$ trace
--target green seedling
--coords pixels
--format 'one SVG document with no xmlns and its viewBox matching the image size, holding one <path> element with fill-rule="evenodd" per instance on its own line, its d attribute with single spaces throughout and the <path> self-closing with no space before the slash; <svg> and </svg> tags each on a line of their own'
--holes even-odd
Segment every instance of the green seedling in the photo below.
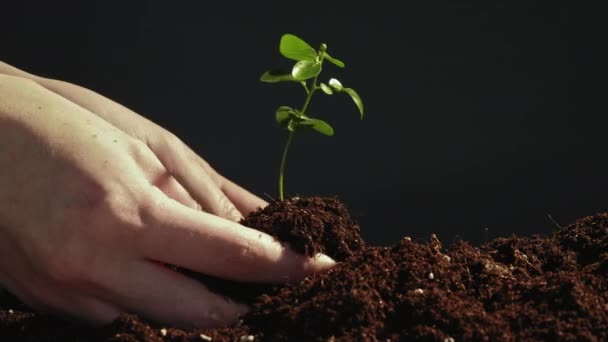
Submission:
<svg viewBox="0 0 608 342">
<path fill-rule="evenodd" d="M 331 125 L 324 121 L 310 116 L 307 111 L 313 96 L 317 90 L 321 90 L 324 94 L 331 95 L 335 93 L 344 93 L 350 96 L 359 110 L 361 119 L 363 119 L 364 109 L 363 103 L 360 97 L 354 89 L 345 87 L 335 78 L 329 79 L 327 83 L 319 82 L 319 78 L 324 62 L 328 61 L 338 67 L 344 68 L 345 64 L 340 60 L 329 55 L 327 51 L 327 45 L 323 43 L 317 51 L 306 42 L 293 34 L 284 34 L 280 39 L 279 51 L 285 58 L 296 61 L 292 68 L 291 73 L 285 74 L 278 74 L 267 71 L 261 76 L 260 80 L 267 83 L 288 82 L 295 82 L 301 84 L 306 92 L 306 96 L 302 107 L 298 109 L 283 105 L 278 107 L 275 113 L 275 118 L 278 124 L 287 129 L 288 137 L 282 155 L 279 173 L 279 200 L 284 201 L 284 174 L 287 155 L 296 130 L 301 127 L 307 127 L 327 136 L 331 136 L 335 133 Z"/>
</svg>

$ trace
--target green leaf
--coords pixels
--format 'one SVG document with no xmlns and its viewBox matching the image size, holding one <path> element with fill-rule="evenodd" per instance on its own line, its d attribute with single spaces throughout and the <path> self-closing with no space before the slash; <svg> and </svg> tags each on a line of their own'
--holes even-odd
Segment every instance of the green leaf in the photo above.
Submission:
<svg viewBox="0 0 608 342">
<path fill-rule="evenodd" d="M 292 70 L 292 75 L 294 79 L 299 80 L 304 80 L 312 78 L 318 75 L 321 71 L 321 63 L 317 61 L 312 61 L 304 60 L 296 63 Z"/>
<path fill-rule="evenodd" d="M 329 86 L 324 83 L 320 83 L 320 87 L 322 91 L 328 95 L 332 95 L 333 94 L 333 90 Z"/>
<path fill-rule="evenodd" d="M 311 128 L 320 133 L 327 136 L 333 136 L 334 134 L 334 130 L 331 125 L 324 121 L 319 119 L 310 118 L 306 120 L 312 122 Z"/>
<path fill-rule="evenodd" d="M 316 51 L 310 45 L 300 38 L 292 34 L 284 34 L 281 38 L 280 42 L 280 46 L 279 50 L 282 55 L 287 58 L 298 61 L 315 61 L 318 57 Z"/>
<path fill-rule="evenodd" d="M 361 115 L 361 119 L 363 119 L 364 112 L 364 108 L 363 103 L 360 97 L 354 89 L 350 88 L 343 88 L 343 91 L 350 95 L 350 96 L 353 100 L 358 108 Z"/>
<path fill-rule="evenodd" d="M 280 124 L 280 125 L 284 125 L 288 119 L 289 120 L 292 117 L 294 110 L 291 108 L 287 106 L 281 106 L 276 110 L 275 115 L 276 122 Z"/>
<path fill-rule="evenodd" d="M 269 71 L 267 71 L 260 77 L 260 81 L 264 82 L 273 83 L 285 81 L 296 81 L 292 75 L 290 74 L 280 74 L 282 75 L 273 74 Z"/>
<path fill-rule="evenodd" d="M 309 127 L 327 136 L 333 136 L 334 132 L 333 128 L 326 122 L 322 120 L 308 117 L 307 116 L 303 116 L 293 121 L 296 126 L 304 126 Z"/>
<path fill-rule="evenodd" d="M 344 68 L 345 66 L 344 62 L 341 61 L 341 60 L 334 58 L 331 56 L 326 52 L 324 54 L 324 59 L 325 59 L 337 66 L 341 68 Z"/>
</svg>

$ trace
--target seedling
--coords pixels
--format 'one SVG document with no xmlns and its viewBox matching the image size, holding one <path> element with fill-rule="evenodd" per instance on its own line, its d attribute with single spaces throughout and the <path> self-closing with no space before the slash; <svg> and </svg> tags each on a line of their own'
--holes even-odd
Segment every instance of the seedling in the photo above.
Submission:
<svg viewBox="0 0 608 342">
<path fill-rule="evenodd" d="M 301 84 L 306 92 L 306 96 L 302 107 L 298 109 L 283 105 L 278 107 L 275 113 L 276 122 L 288 131 L 288 137 L 282 155 L 279 173 L 279 200 L 284 201 L 284 174 L 287 155 L 296 130 L 301 127 L 307 127 L 327 136 L 333 136 L 334 130 L 331 125 L 320 119 L 314 118 L 307 114 L 308 107 L 315 92 L 319 90 L 328 95 L 336 93 L 344 93 L 350 96 L 359 110 L 361 119 L 363 119 L 364 109 L 363 103 L 360 97 L 354 89 L 345 87 L 337 79 L 331 78 L 326 84 L 318 81 L 325 60 L 343 69 L 346 65 L 340 60 L 329 55 L 327 51 L 327 45 L 322 43 L 317 51 L 306 42 L 293 34 L 284 34 L 281 38 L 279 48 L 280 53 L 288 59 L 296 61 L 292 68 L 291 73 L 285 74 L 278 74 L 267 71 L 261 76 L 260 80 L 267 83 L 286 82 L 295 82 Z"/>
</svg>

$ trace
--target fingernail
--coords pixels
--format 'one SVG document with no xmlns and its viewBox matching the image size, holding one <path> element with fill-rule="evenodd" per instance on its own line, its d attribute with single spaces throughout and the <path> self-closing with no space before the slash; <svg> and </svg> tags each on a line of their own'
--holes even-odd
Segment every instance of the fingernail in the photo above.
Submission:
<svg viewBox="0 0 608 342">
<path fill-rule="evenodd" d="M 327 269 L 332 267 L 336 265 L 336 262 L 330 257 L 325 254 L 318 253 L 313 259 L 314 261 L 315 259 L 315 265 L 322 269 Z"/>
</svg>

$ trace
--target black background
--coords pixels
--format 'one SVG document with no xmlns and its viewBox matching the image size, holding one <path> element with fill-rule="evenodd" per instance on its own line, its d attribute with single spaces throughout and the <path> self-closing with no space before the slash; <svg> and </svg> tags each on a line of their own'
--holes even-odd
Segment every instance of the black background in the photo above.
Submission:
<svg viewBox="0 0 608 342">
<path fill-rule="evenodd" d="M 278 165 L 286 135 L 274 122 L 274 109 L 280 105 L 302 106 L 303 90 L 295 84 L 262 84 L 258 79 L 262 72 L 274 66 L 290 66 L 277 52 L 280 35 L 292 32 L 316 46 L 325 41 L 331 54 L 347 63 L 344 71 L 327 65 L 323 74 L 358 90 L 366 106 L 366 118 L 360 122 L 354 105 L 347 96 L 313 97 L 311 112 L 333 124 L 337 134 L 330 139 L 312 132 L 298 133 L 288 159 L 286 189 L 289 195 L 337 195 L 348 205 L 370 243 L 390 245 L 406 234 L 424 240 L 433 232 L 448 244 L 459 237 L 476 243 L 502 235 L 544 233 L 557 229 L 549 214 L 560 225 L 606 209 L 608 158 L 605 152 L 605 97 L 591 82 L 593 48 L 606 40 L 594 40 L 593 20 L 582 18 L 586 26 L 579 25 L 579 11 L 553 2 L 469 1 L 435 2 L 268 2 L 242 2 L 148 1 L 49 3 L 26 2 L 1 8 L 0 60 L 37 74 L 62 79 L 88 87 L 125 105 L 174 132 L 225 175 L 264 198 L 276 197 Z"/>
</svg>

